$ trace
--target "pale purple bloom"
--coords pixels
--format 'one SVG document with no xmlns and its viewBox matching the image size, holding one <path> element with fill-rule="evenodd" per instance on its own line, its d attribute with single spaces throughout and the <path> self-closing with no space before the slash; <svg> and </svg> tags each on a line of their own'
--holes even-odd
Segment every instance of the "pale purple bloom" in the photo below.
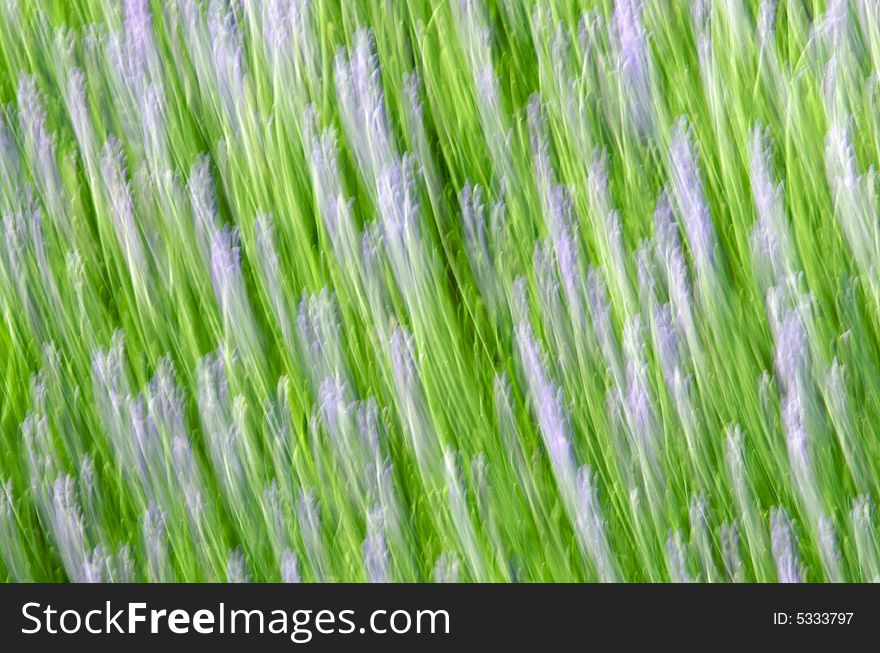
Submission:
<svg viewBox="0 0 880 653">
<path fill-rule="evenodd" d="M 202 10 L 202 3 L 191 0 L 177 0 L 170 8 L 169 14 L 172 18 L 171 25 L 189 47 L 203 97 L 210 107 L 228 120 L 234 129 L 240 130 L 246 122 L 244 112 L 251 103 L 243 101 L 245 94 L 245 75 L 242 51 L 243 46 L 241 30 L 228 3 L 222 0 L 209 0 L 206 15 Z"/>
<path fill-rule="evenodd" d="M 95 136 L 91 123 L 91 119 L 86 94 L 84 73 L 79 68 L 73 68 L 69 74 L 66 87 L 66 96 L 68 107 L 68 112 L 79 147 L 86 164 L 91 168 L 96 151 Z"/>
<path fill-rule="evenodd" d="M 20 183 L 20 176 L 21 172 L 18 149 L 10 129 L 4 117 L 0 114 L 0 183 L 0 188 L 9 193 L 11 189 L 19 187 Z"/>
<path fill-rule="evenodd" d="M 720 532 L 722 555 L 727 580 L 731 582 L 743 582 L 743 563 L 740 548 L 739 534 L 736 524 L 722 524 Z"/>
<path fill-rule="evenodd" d="M 79 578 L 74 582 L 91 583 L 131 583 L 134 579 L 134 571 L 130 548 L 126 543 L 119 547 L 115 556 L 106 551 L 104 547 L 99 545 L 87 553 L 80 568 Z"/>
<path fill-rule="evenodd" d="M 335 58 L 335 72 L 337 96 L 342 123 L 350 144 L 356 156 L 358 165 L 368 184 L 376 183 L 382 170 L 396 159 L 396 152 L 387 117 L 378 60 L 374 50 L 372 31 L 361 28 L 355 32 L 352 49 L 348 54 L 344 48 L 340 48 Z"/>
<path fill-rule="evenodd" d="M 413 70 L 411 74 L 405 75 L 403 85 L 403 106 L 404 118 L 409 140 L 414 151 L 414 157 L 422 170 L 431 204 L 434 210 L 441 216 L 447 213 L 439 200 L 442 195 L 445 182 L 440 173 L 432 149 L 432 143 L 424 122 L 424 109 L 421 97 L 421 85 L 417 70 Z"/>
<path fill-rule="evenodd" d="M 825 138 L 825 158 L 826 170 L 830 186 L 834 192 L 840 192 L 853 191 L 858 182 L 855 166 L 855 157 L 851 137 L 851 119 L 849 120 L 836 120 L 831 123 Z M 841 200 L 848 199 L 843 196 Z"/>
<path fill-rule="evenodd" d="M 750 241 L 753 262 L 761 286 L 767 287 L 784 277 L 787 273 L 786 264 L 787 266 L 786 256 L 776 234 L 768 223 L 759 219 L 754 225 L 750 234 Z"/>
<path fill-rule="evenodd" d="M 209 158 L 204 154 L 199 156 L 190 171 L 188 186 L 190 205 L 196 234 L 203 258 L 206 262 L 210 261 L 210 249 L 213 235 L 218 228 L 217 211 Z"/>
<path fill-rule="evenodd" d="M 659 435 L 657 422 L 647 374 L 647 366 L 642 361 L 631 361 L 627 363 L 626 372 L 627 381 L 624 406 L 624 410 L 630 425 L 633 435 L 642 438 L 649 442 Z M 653 457 L 653 446 L 644 452 Z"/>
<path fill-rule="evenodd" d="M 527 106 L 527 121 L 532 155 L 534 162 L 534 171 L 539 192 L 545 194 L 545 202 L 555 182 L 555 176 L 551 165 L 546 120 L 541 107 L 541 99 L 539 93 L 534 93 L 529 98 Z M 549 207 L 545 206 L 545 213 L 549 213 Z"/>
<path fill-rule="evenodd" d="M 759 123 L 752 131 L 749 153 L 750 159 L 751 184 L 757 211 L 759 217 L 771 221 L 779 220 L 784 209 L 781 184 L 777 184 L 773 176 L 769 134 Z"/>
<path fill-rule="evenodd" d="M 725 467 L 730 488 L 749 547 L 752 560 L 762 560 L 767 553 L 766 530 L 764 525 L 759 518 L 753 489 L 745 461 L 745 436 L 740 426 L 732 426 L 727 428 L 725 440 Z"/>
<path fill-rule="evenodd" d="M 590 198 L 595 207 L 603 216 L 613 211 L 611 192 L 609 185 L 607 153 L 606 149 L 597 149 L 593 151 L 589 166 L 587 179 Z"/>
<path fill-rule="evenodd" d="M 584 274 L 580 248 L 574 226 L 561 226 L 554 238 L 553 244 L 556 261 L 566 300 L 568 304 L 568 310 L 575 328 L 580 331 L 586 328 L 586 312 L 583 288 Z"/>
<path fill-rule="evenodd" d="M 78 479 L 80 492 L 87 509 L 87 515 L 91 517 L 97 514 L 94 504 L 97 493 L 94 465 L 90 454 L 86 452 L 81 460 Z"/>
<path fill-rule="evenodd" d="M 220 98 L 224 103 L 229 116 L 236 117 L 241 107 L 247 105 L 242 101 L 245 96 L 244 87 L 244 68 L 242 52 L 243 47 L 240 29 L 232 12 L 226 10 L 226 4 L 218 0 L 211 0 L 207 14 L 208 37 L 213 56 L 215 79 Z"/>
<path fill-rule="evenodd" d="M 593 560 L 603 580 L 612 580 L 614 566 L 606 544 L 600 534 L 598 505 L 595 496 L 595 482 L 587 468 L 578 471 L 571 439 L 571 417 L 565 404 L 562 390 L 549 378 L 543 354 L 530 325 L 523 321 L 516 327 L 516 342 L 521 364 L 522 373 L 549 457 L 564 506 L 572 523 L 579 529 L 579 542 L 585 554 Z"/>
<path fill-rule="evenodd" d="M 578 22 L 578 45 L 580 49 L 584 54 L 584 59 L 588 61 L 591 57 L 598 58 L 604 55 L 604 35 L 608 32 L 605 17 L 603 13 L 597 9 L 585 11 L 580 15 Z"/>
<path fill-rule="evenodd" d="M 336 440 L 336 444 L 343 444 L 343 440 L 354 428 L 356 404 L 351 398 L 349 385 L 337 376 L 332 376 L 325 379 L 321 384 L 318 391 L 318 413 L 329 434 Z M 344 454 L 348 456 L 357 453 L 352 451 Z"/>
<path fill-rule="evenodd" d="M 341 324 L 335 295 L 327 288 L 323 288 L 319 293 L 303 296 L 300 302 L 297 318 L 297 334 L 304 369 L 309 376 L 316 392 L 327 377 L 339 377 L 346 381 L 349 377 L 346 355 L 341 338 Z"/>
<path fill-rule="evenodd" d="M 383 512 L 383 532 L 389 548 L 404 556 L 395 560 L 398 565 L 403 567 L 403 572 L 410 578 L 416 573 L 412 559 L 406 557 L 410 552 L 411 544 L 409 537 L 410 522 L 399 497 L 394 483 L 393 468 L 390 463 L 385 464 L 384 460 L 380 463 L 368 465 L 368 470 L 371 477 L 371 486 L 367 493 L 368 500 L 374 500 Z M 371 415 L 371 420 L 375 421 L 375 415 Z M 367 405 L 374 404 L 370 401 Z"/>
<path fill-rule="evenodd" d="M 464 229 L 465 244 L 473 273 L 483 296 L 490 306 L 497 310 L 503 305 L 504 300 L 501 280 L 499 276 L 499 262 L 500 249 L 504 244 L 505 235 L 506 211 L 503 200 L 496 201 L 490 208 L 485 205 L 482 186 L 467 183 L 458 195 Z M 487 213 L 489 217 L 487 226 Z"/>
<path fill-rule="evenodd" d="M 174 574 L 171 564 L 166 536 L 166 514 L 154 504 L 150 504 L 142 519 L 142 529 L 146 559 L 145 575 L 149 582 L 173 582 Z"/>
<path fill-rule="evenodd" d="M 223 228 L 214 232 L 211 244 L 211 277 L 216 297 L 222 313 L 227 319 L 240 317 L 231 313 L 239 307 L 235 303 L 240 299 L 246 301 L 241 268 L 240 246 L 239 245 L 240 237 L 237 229 Z"/>
<path fill-rule="evenodd" d="M 576 329 L 581 330 L 585 329 L 585 300 L 583 290 L 583 266 L 574 217 L 571 193 L 567 187 L 555 183 L 547 151 L 545 128 L 543 120 L 536 103 L 532 103 L 529 108 L 537 113 L 537 117 L 530 117 L 531 121 L 539 123 L 532 126 L 533 147 L 536 151 L 536 171 L 544 216 L 544 220 L 548 228 L 552 250 L 558 269 L 568 307 L 567 311 L 570 315 Z"/>
<path fill-rule="evenodd" d="M 285 515 L 285 506 L 289 501 L 287 495 L 283 494 L 276 479 L 272 479 L 264 488 L 262 498 L 264 521 L 274 549 L 276 551 L 282 550 L 288 543 L 287 527 Z"/>
<path fill-rule="evenodd" d="M 419 215 L 420 207 L 412 160 L 407 154 L 402 159 L 393 161 L 382 169 L 376 181 L 377 200 L 383 244 L 387 253 L 387 258 L 397 284 L 403 294 L 411 314 L 416 314 L 423 310 L 426 295 L 436 282 L 432 277 L 432 254 L 422 241 L 419 226 Z"/>
<path fill-rule="evenodd" d="M 781 408 L 790 466 L 804 509 L 810 518 L 814 527 L 823 507 L 810 453 L 810 433 L 816 429 L 812 424 L 814 417 L 815 390 L 810 379 L 810 340 L 807 328 L 809 312 L 808 299 L 803 300 L 792 309 L 785 309 L 783 305 L 785 290 L 778 287 L 768 292 L 767 304 L 774 341 L 774 352 L 776 373 L 781 392 Z"/>
<path fill-rule="evenodd" d="M 412 71 L 412 72 L 404 77 L 403 91 L 410 131 L 411 130 L 414 134 L 424 130 L 422 123 L 424 108 L 421 96 L 421 83 L 417 68 Z"/>
<path fill-rule="evenodd" d="M 2 220 L 4 241 L 5 246 L 0 252 L 4 266 L 6 275 L 10 283 L 16 287 L 20 298 L 25 307 L 25 316 L 35 316 L 26 280 L 25 271 L 26 258 L 29 247 L 29 238 L 28 231 L 23 214 L 19 211 L 4 215 Z"/>
<path fill-rule="evenodd" d="M 576 468 L 570 433 L 570 420 L 561 389 L 549 378 L 543 354 L 530 325 L 524 322 L 516 327 L 516 342 L 522 367 L 523 376 L 531 401 L 560 489 L 567 501 L 573 501 Z"/>
<path fill-rule="evenodd" d="M 20 426 L 21 434 L 27 456 L 28 469 L 30 480 L 30 487 L 34 494 L 43 518 L 48 519 L 48 512 L 51 499 L 51 479 L 59 474 L 58 456 L 51 437 L 47 418 L 37 402 L 32 411 L 26 415 Z"/>
<path fill-rule="evenodd" d="M 615 559 L 606 532 L 606 523 L 602 513 L 598 498 L 598 477 L 594 474 L 589 466 L 582 466 L 577 473 L 577 516 L 575 522 L 578 538 L 584 551 L 588 553 L 596 567 L 599 578 L 602 582 L 619 582 L 619 576 Z"/>
<path fill-rule="evenodd" d="M 219 351 L 210 353 L 200 359 L 197 369 L 197 377 L 200 403 L 206 412 L 206 422 L 211 423 L 216 419 L 213 412 L 217 410 L 225 410 L 229 400 L 229 389 L 225 361 Z"/>
<path fill-rule="evenodd" d="M 629 277 L 628 264 L 630 258 L 625 250 L 620 212 L 616 210 L 611 210 L 605 214 L 603 224 L 608 260 L 607 267 L 612 277 L 614 285 L 618 293 L 625 314 L 630 315 L 636 308 Z"/>
<path fill-rule="evenodd" d="M 774 36 L 776 27 L 777 4 L 776 0 L 761 0 L 758 13 L 757 22 L 757 32 L 759 44 L 763 47 L 767 45 Z"/>
<path fill-rule="evenodd" d="M 783 395 L 803 390 L 810 367 L 810 341 L 807 329 L 808 309 L 807 299 L 791 309 L 785 309 L 784 304 L 785 288 L 777 287 L 770 290 L 767 297 L 769 319 L 774 339 L 774 359 L 776 375 Z"/>
<path fill-rule="evenodd" d="M 510 297 L 510 306 L 511 312 L 514 322 L 526 322 L 530 320 L 531 312 L 529 299 L 528 282 L 525 276 L 520 275 L 514 278 L 511 288 Z"/>
<path fill-rule="evenodd" d="M 826 397 L 828 404 L 828 408 L 835 422 L 843 424 L 848 418 L 849 410 L 849 404 L 846 386 L 847 382 L 847 373 L 846 366 L 840 364 L 836 357 L 826 372 Z"/>
<path fill-rule="evenodd" d="M 600 271 L 592 268 L 588 274 L 588 294 L 592 316 L 592 327 L 597 339 L 600 351 L 616 385 L 621 388 L 625 385 L 624 374 L 624 366 L 618 341 L 611 320 L 611 311 L 605 283 Z"/>
<path fill-rule="evenodd" d="M 311 0 L 264 0 L 252 5 L 254 12 L 262 9 L 260 17 L 255 16 L 251 19 L 260 23 L 266 55 L 274 67 L 285 66 L 283 72 L 287 72 L 286 67 L 303 66 L 307 72 L 306 79 L 313 80 L 319 65 L 320 43 L 317 41 Z"/>
<path fill-rule="evenodd" d="M 862 448 L 859 446 L 853 412 L 851 408 L 847 387 L 847 375 L 846 368 L 835 358 L 824 376 L 823 393 L 827 410 L 835 431 L 843 454 L 857 487 L 860 491 L 868 489 L 870 473 L 866 467 Z"/>
<path fill-rule="evenodd" d="M 839 583 L 844 582 L 843 574 L 841 566 L 841 554 L 838 545 L 837 536 L 832 522 L 826 515 L 820 517 L 818 524 L 818 535 L 819 551 L 827 581 L 835 583 Z"/>
<path fill-rule="evenodd" d="M 296 553 L 288 549 L 283 552 L 280 559 L 280 564 L 281 578 L 283 583 L 298 583 L 302 582 L 298 567 L 298 559 Z"/>
<path fill-rule="evenodd" d="M 163 87 L 158 84 L 151 84 L 143 89 L 139 104 L 141 113 L 140 128 L 140 134 L 145 153 L 146 163 L 158 169 L 162 167 L 171 165 L 170 154 L 166 139 L 167 138 L 165 120 L 166 104 Z"/>
<path fill-rule="evenodd" d="M 669 149 L 670 184 L 675 202 L 697 270 L 708 282 L 714 277 L 717 240 L 702 182 L 697 157 L 692 140 L 691 131 L 685 119 L 681 118 L 676 123 L 673 129 Z"/>
<path fill-rule="evenodd" d="M 182 437 L 175 437 L 171 445 L 171 455 L 172 469 L 177 478 L 182 490 L 189 518 L 196 524 L 200 522 L 203 510 L 203 505 L 201 496 L 202 492 L 199 469 L 193 454 L 189 441 Z"/>
<path fill-rule="evenodd" d="M 204 525 L 203 521 L 205 516 L 206 506 L 201 490 L 192 484 L 187 484 L 184 488 L 185 505 L 190 525 L 198 535 L 202 535 L 201 530 Z"/>
<path fill-rule="evenodd" d="M 296 508 L 297 519 L 305 547 L 307 558 L 316 582 L 329 582 L 331 578 L 330 569 L 322 533 L 319 506 L 315 498 L 314 492 L 310 490 L 303 490 L 300 494 Z"/>
<path fill-rule="evenodd" d="M 224 227 L 213 233 L 210 251 L 210 270 L 212 283 L 224 326 L 231 333 L 234 343 L 242 354 L 248 359 L 253 357 L 262 358 L 263 352 L 260 333 L 257 326 L 244 280 L 239 243 L 240 237 L 237 228 Z"/>
<path fill-rule="evenodd" d="M 105 583 L 110 582 L 108 575 L 111 563 L 110 558 L 105 552 L 104 548 L 99 545 L 85 555 L 78 574 L 74 582 L 85 583 Z"/>
<path fill-rule="evenodd" d="M 116 95 L 120 97 L 118 115 L 124 129 L 132 142 L 142 141 L 147 157 L 153 164 L 165 166 L 169 164 L 168 150 L 165 140 L 165 126 L 164 122 L 165 104 L 161 67 L 152 22 L 149 0 L 124 0 L 122 4 L 123 24 L 123 33 L 112 32 L 106 35 L 105 42 L 106 55 L 116 74 L 115 87 Z"/>
<path fill-rule="evenodd" d="M 352 392 L 347 383 L 338 377 L 327 377 L 318 390 L 317 415 L 328 437 L 336 463 L 341 473 L 348 479 L 348 490 L 353 501 L 366 508 L 365 504 L 381 494 L 377 484 L 376 474 L 383 465 L 383 457 L 380 450 L 378 423 L 373 402 L 358 403 L 351 396 Z"/>
<path fill-rule="evenodd" d="M 639 350 L 641 346 L 638 322 L 631 320 L 626 329 L 625 341 L 637 341 L 638 349 L 631 344 L 626 347 L 629 351 L 627 356 L 625 385 L 615 387 L 622 405 L 622 412 L 628 429 L 630 445 L 635 458 L 633 462 L 639 470 L 652 514 L 657 515 L 663 503 L 665 482 L 659 458 L 659 449 L 662 443 L 662 433 L 659 427 L 648 378 L 647 366 Z"/>
<path fill-rule="evenodd" d="M 446 451 L 444 455 L 444 462 L 445 480 L 447 496 L 451 518 L 466 560 L 469 566 L 472 578 L 477 582 L 489 579 L 480 549 L 475 528 L 471 518 L 466 498 L 466 492 L 459 467 L 458 456 L 455 452 Z"/>
<path fill-rule="evenodd" d="M 63 476 L 56 479 L 52 487 L 51 500 L 48 507 L 49 531 L 67 573 L 74 582 L 88 582 L 89 577 L 86 573 L 85 565 L 88 554 L 88 548 L 84 521 L 78 499 L 75 494 L 75 483 L 71 476 Z"/>
<path fill-rule="evenodd" d="M 672 316 L 671 306 L 667 303 L 657 307 L 654 316 L 654 330 L 655 344 L 664 378 L 671 392 L 674 385 L 675 374 L 681 370 L 682 363 L 677 331 Z"/>
<path fill-rule="evenodd" d="M 185 401 L 182 393 L 177 384 L 172 361 L 169 356 L 164 356 L 158 362 L 155 373 L 148 386 L 146 393 L 147 406 L 151 420 L 155 421 L 156 427 L 168 443 L 175 438 L 186 438 L 188 434 Z"/>
<path fill-rule="evenodd" d="M 624 95 L 632 125 L 640 135 L 645 135 L 652 127 L 653 120 L 652 101 L 652 72 L 648 40 L 642 21 L 643 6 L 640 0 L 616 0 L 613 15 L 614 34 Z"/>
<path fill-rule="evenodd" d="M 112 33 L 108 36 L 107 49 L 109 57 L 115 68 L 117 73 L 126 86 L 134 101 L 140 100 L 139 91 L 147 85 L 154 70 L 158 74 L 159 63 L 155 44 L 149 0 L 122 0 L 123 34 Z"/>
<path fill-rule="evenodd" d="M 540 306 L 545 329 L 548 334 L 548 338 L 558 351 L 560 367 L 565 368 L 572 357 L 571 347 L 572 343 L 569 326 L 569 318 L 560 293 L 559 286 L 552 259 L 552 252 L 548 243 L 539 240 L 535 247 L 533 258 L 534 275 L 537 288 L 537 301 Z"/>
<path fill-rule="evenodd" d="M 708 30 L 712 11 L 711 0 L 693 0 L 690 4 L 690 12 L 695 32 L 698 36 Z"/>
<path fill-rule="evenodd" d="M 18 96 L 19 118 L 26 156 L 29 158 L 35 181 L 46 204 L 52 220 L 65 239 L 72 240 L 73 234 L 69 218 L 70 210 L 69 193 L 63 185 L 57 163 L 55 142 L 46 125 L 46 114 L 43 108 L 43 101 L 37 90 L 34 78 L 23 76 L 19 79 Z"/>
<path fill-rule="evenodd" d="M 134 562 L 130 545 L 126 544 L 121 544 L 118 548 L 115 558 L 112 562 L 110 570 L 110 581 L 116 583 L 131 583 L 135 582 Z"/>
<path fill-rule="evenodd" d="M 491 32 L 484 9 L 480 0 L 453 0 L 452 4 L 455 29 L 475 83 L 475 98 L 482 128 L 496 172 L 500 177 L 512 180 L 517 178 L 510 152 L 510 143 L 512 136 L 502 104 L 498 79 L 493 68 L 491 40 Z"/>
<path fill-rule="evenodd" d="M 845 0 L 829 0 L 825 12 L 814 21 L 811 26 L 812 36 L 817 43 L 825 47 L 827 51 L 832 53 L 845 50 L 849 44 L 845 42 L 849 37 L 849 3 Z"/>
<path fill-rule="evenodd" d="M 127 403 L 128 411 L 128 429 L 132 444 L 135 469 L 140 475 L 142 483 L 145 488 L 151 489 L 149 473 L 159 471 L 152 467 L 154 463 L 162 461 L 162 453 L 160 448 L 159 435 L 154 421 L 148 418 L 146 413 L 145 402 L 142 397 L 128 399 Z"/>
<path fill-rule="evenodd" d="M 711 98 L 715 93 L 719 93 L 719 77 L 714 52 L 713 37 L 709 19 L 711 12 L 710 3 L 702 0 L 696 0 L 692 5 L 692 13 L 694 24 L 694 38 L 696 42 L 697 57 L 703 86 Z"/>
<path fill-rule="evenodd" d="M 593 79 L 586 81 L 594 67 L 604 65 L 604 52 L 594 51 L 591 45 L 577 50 L 575 39 L 571 37 L 568 25 L 563 20 L 557 20 L 548 7 L 536 3 L 532 15 L 532 37 L 536 52 L 538 68 L 542 81 L 543 93 L 551 99 L 563 122 L 570 127 L 570 134 L 577 150 L 587 152 L 593 150 L 593 140 L 588 117 L 583 110 L 581 91 Z M 585 71 L 579 76 L 572 75 L 573 71 Z"/>
<path fill-rule="evenodd" d="M 858 266 L 867 277 L 867 281 L 873 292 L 877 292 L 874 274 L 880 254 L 878 227 L 878 211 L 876 193 L 876 174 L 872 171 L 862 176 L 857 176 L 851 133 L 851 122 L 840 118 L 833 118 L 825 139 L 825 156 L 826 172 L 838 220 Z"/>
<path fill-rule="evenodd" d="M 393 378 L 396 395 L 404 430 L 408 437 L 423 477 L 432 478 L 440 471 L 441 455 L 438 438 L 429 411 L 416 361 L 412 334 L 406 328 L 397 328 L 392 332 L 390 346 Z"/>
<path fill-rule="evenodd" d="M 511 384 L 505 373 L 495 376 L 494 383 L 494 403 L 505 452 L 511 468 L 520 486 L 527 497 L 534 497 L 537 493 L 531 471 L 526 460 L 526 456 L 520 435 L 513 403 Z"/>
<path fill-rule="evenodd" d="M 391 312 L 389 290 L 386 284 L 385 272 L 387 264 L 387 258 L 383 249 L 379 225 L 375 221 L 364 225 L 361 239 L 360 260 L 361 267 L 360 272 L 363 293 L 366 298 L 375 326 L 381 339 L 386 340 L 390 339 L 389 323 L 391 319 Z"/>
<path fill-rule="evenodd" d="M 384 534 L 384 516 L 381 508 L 375 508 L 367 514 L 367 536 L 363 544 L 363 554 L 367 580 L 372 583 L 390 583 L 388 551 Z"/>
<path fill-rule="evenodd" d="M 20 199 L 23 208 L 4 214 L 2 223 L 5 248 L 0 248 L 0 272 L 5 272 L 3 281 L 9 285 L 10 291 L 17 291 L 22 316 L 33 331 L 36 341 L 46 340 L 53 336 L 48 332 L 53 322 L 65 314 L 66 309 L 62 305 L 58 287 L 47 254 L 47 244 L 44 238 L 42 214 L 36 207 L 29 188 L 25 188 L 25 197 Z M 50 305 L 39 307 L 44 298 Z M 10 198 L 11 203 L 20 200 Z M 15 190 L 13 194 L 21 191 Z"/>
<path fill-rule="evenodd" d="M 689 553 L 687 545 L 683 541 L 681 532 L 677 530 L 674 532 L 670 532 L 667 538 L 666 547 L 666 552 L 667 564 L 670 580 L 675 583 L 691 583 L 695 582 L 688 568 L 689 566 L 688 555 Z"/>
<path fill-rule="evenodd" d="M 198 406 L 202 429 L 208 445 L 208 449 L 220 486 L 233 510 L 240 513 L 239 517 L 251 514 L 247 506 L 253 498 L 253 489 L 248 479 L 252 468 L 252 462 L 246 424 L 244 419 L 245 409 L 244 398 L 240 396 L 231 397 L 225 367 L 225 362 L 220 351 L 206 355 L 198 361 L 196 373 L 198 392 Z"/>
<path fill-rule="evenodd" d="M 226 582 L 231 583 L 251 583 L 251 578 L 250 573 L 247 567 L 247 561 L 243 553 L 238 549 L 230 552 L 226 564 Z"/>
<path fill-rule="evenodd" d="M 127 475 L 138 469 L 128 421 L 129 412 L 128 405 L 132 394 L 127 375 L 123 335 L 121 331 L 115 331 L 109 349 L 92 352 L 92 379 L 95 399 L 99 415 L 110 440 L 111 447 L 117 458 L 117 462 Z"/>
<path fill-rule="evenodd" d="M 701 493 L 691 497 L 689 508 L 689 515 L 690 537 L 691 546 L 695 552 L 700 564 L 701 573 L 700 580 L 706 582 L 717 582 L 719 578 L 714 559 L 712 544 L 709 533 L 708 509 L 705 496 Z"/>
<path fill-rule="evenodd" d="M 47 254 L 47 248 L 48 244 L 44 237 L 43 218 L 43 213 L 32 204 L 28 197 L 30 228 L 30 243 L 33 260 L 39 271 L 39 277 L 35 278 L 31 291 L 35 296 L 38 289 L 43 291 L 48 306 L 42 309 L 42 318 L 48 321 L 51 315 L 59 316 L 65 314 L 66 310 L 63 305 L 60 293 Z"/>
<path fill-rule="evenodd" d="M 101 171 L 105 186 L 107 201 L 119 245 L 133 281 L 141 289 L 147 281 L 147 262 L 140 233 L 138 228 L 126 173 L 123 150 L 121 144 L 111 136 L 102 150 Z"/>
<path fill-rule="evenodd" d="M 433 579 L 435 583 L 456 583 L 460 582 L 459 575 L 459 564 L 458 557 L 452 552 L 445 552 L 438 557 L 434 569 L 434 574 Z"/>
<path fill-rule="evenodd" d="M 792 525 L 784 510 L 780 508 L 772 508 L 770 514 L 772 550 L 777 572 L 777 578 L 779 583 L 799 583 L 803 582 L 804 571 L 797 552 L 797 541 L 793 533 Z"/>
<path fill-rule="evenodd" d="M 796 268 L 796 255 L 785 208 L 781 183 L 776 183 L 772 170 L 769 137 L 758 124 L 753 131 L 750 147 L 750 165 L 752 190 L 758 218 L 752 231 L 751 238 L 753 257 L 760 273 L 765 277 L 763 281 L 766 286 L 776 283 L 780 278 L 793 273 Z"/>
<path fill-rule="evenodd" d="M 661 435 L 649 381 L 647 364 L 644 354 L 644 345 L 640 318 L 636 315 L 628 319 L 625 324 L 623 337 L 626 381 L 623 398 L 623 409 L 638 456 L 640 465 L 650 470 L 651 477 L 659 482 L 662 477 L 657 457 Z"/>
<path fill-rule="evenodd" d="M 384 456 L 382 452 L 384 432 L 384 428 L 380 421 L 378 405 L 375 399 L 371 397 L 358 403 L 356 416 L 358 432 L 361 440 L 368 448 L 371 453 L 375 458 L 374 463 L 385 462 L 378 460 Z"/>
<path fill-rule="evenodd" d="M 678 259 L 683 257 L 681 241 L 678 226 L 675 221 L 667 192 L 663 190 L 658 198 L 654 214 L 654 238 L 656 254 L 658 261 L 664 270 L 676 264 Z"/>
<path fill-rule="evenodd" d="M 483 188 L 478 185 L 472 186 L 468 181 L 459 194 L 459 203 L 461 208 L 465 239 L 472 264 L 475 268 L 491 263 L 491 256 L 486 232 L 485 207 L 483 200 Z"/>
<path fill-rule="evenodd" d="M 326 130 L 318 137 L 307 129 L 304 138 L 305 146 L 310 155 L 312 177 L 324 226 L 330 239 L 337 262 L 348 277 L 348 281 L 355 284 L 360 283 L 361 239 L 352 215 L 352 200 L 345 198 L 339 175 L 336 132 L 331 128 Z M 308 107 L 305 120 L 307 126 L 314 121 L 314 107 Z"/>
<path fill-rule="evenodd" d="M 790 467 L 803 508 L 814 525 L 823 509 L 823 503 L 819 489 L 810 452 L 810 444 L 804 398 L 800 392 L 793 392 L 783 397 L 781 407 Z"/>
<path fill-rule="evenodd" d="M 684 256 L 678 226 L 674 219 L 671 205 L 665 190 L 659 197 L 654 214 L 654 238 L 656 259 L 665 280 L 669 296 L 673 316 L 678 327 L 685 337 L 689 346 L 693 348 L 696 343 L 695 322 L 692 303 L 692 292 L 688 269 Z"/>
<path fill-rule="evenodd" d="M 863 578 L 872 582 L 880 582 L 880 554 L 876 532 L 876 514 L 868 495 L 860 495 L 854 499 L 852 509 L 850 513 L 850 525 L 860 568 Z"/>
<path fill-rule="evenodd" d="M 483 65 L 475 70 L 478 109 L 479 109 L 483 120 L 484 134 L 495 154 L 502 152 L 498 147 L 508 143 L 511 135 L 509 131 L 504 131 L 500 94 L 498 79 L 491 65 Z M 506 154 L 499 159 L 496 158 L 496 163 L 500 165 L 500 169 L 506 172 L 511 162 Z"/>
</svg>

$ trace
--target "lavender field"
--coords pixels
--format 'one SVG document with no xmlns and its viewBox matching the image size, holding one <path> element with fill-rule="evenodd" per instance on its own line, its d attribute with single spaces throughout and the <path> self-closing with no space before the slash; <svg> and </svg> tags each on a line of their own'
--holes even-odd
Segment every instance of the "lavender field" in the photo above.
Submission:
<svg viewBox="0 0 880 653">
<path fill-rule="evenodd" d="M 0 578 L 10 581 L 449 582 L 840 582 L 880 580 L 877 501 L 880 489 L 880 233 L 876 167 L 880 164 L 880 5 L 874 0 L 336 0 L 1 0 L 0 28 Z"/>
</svg>

